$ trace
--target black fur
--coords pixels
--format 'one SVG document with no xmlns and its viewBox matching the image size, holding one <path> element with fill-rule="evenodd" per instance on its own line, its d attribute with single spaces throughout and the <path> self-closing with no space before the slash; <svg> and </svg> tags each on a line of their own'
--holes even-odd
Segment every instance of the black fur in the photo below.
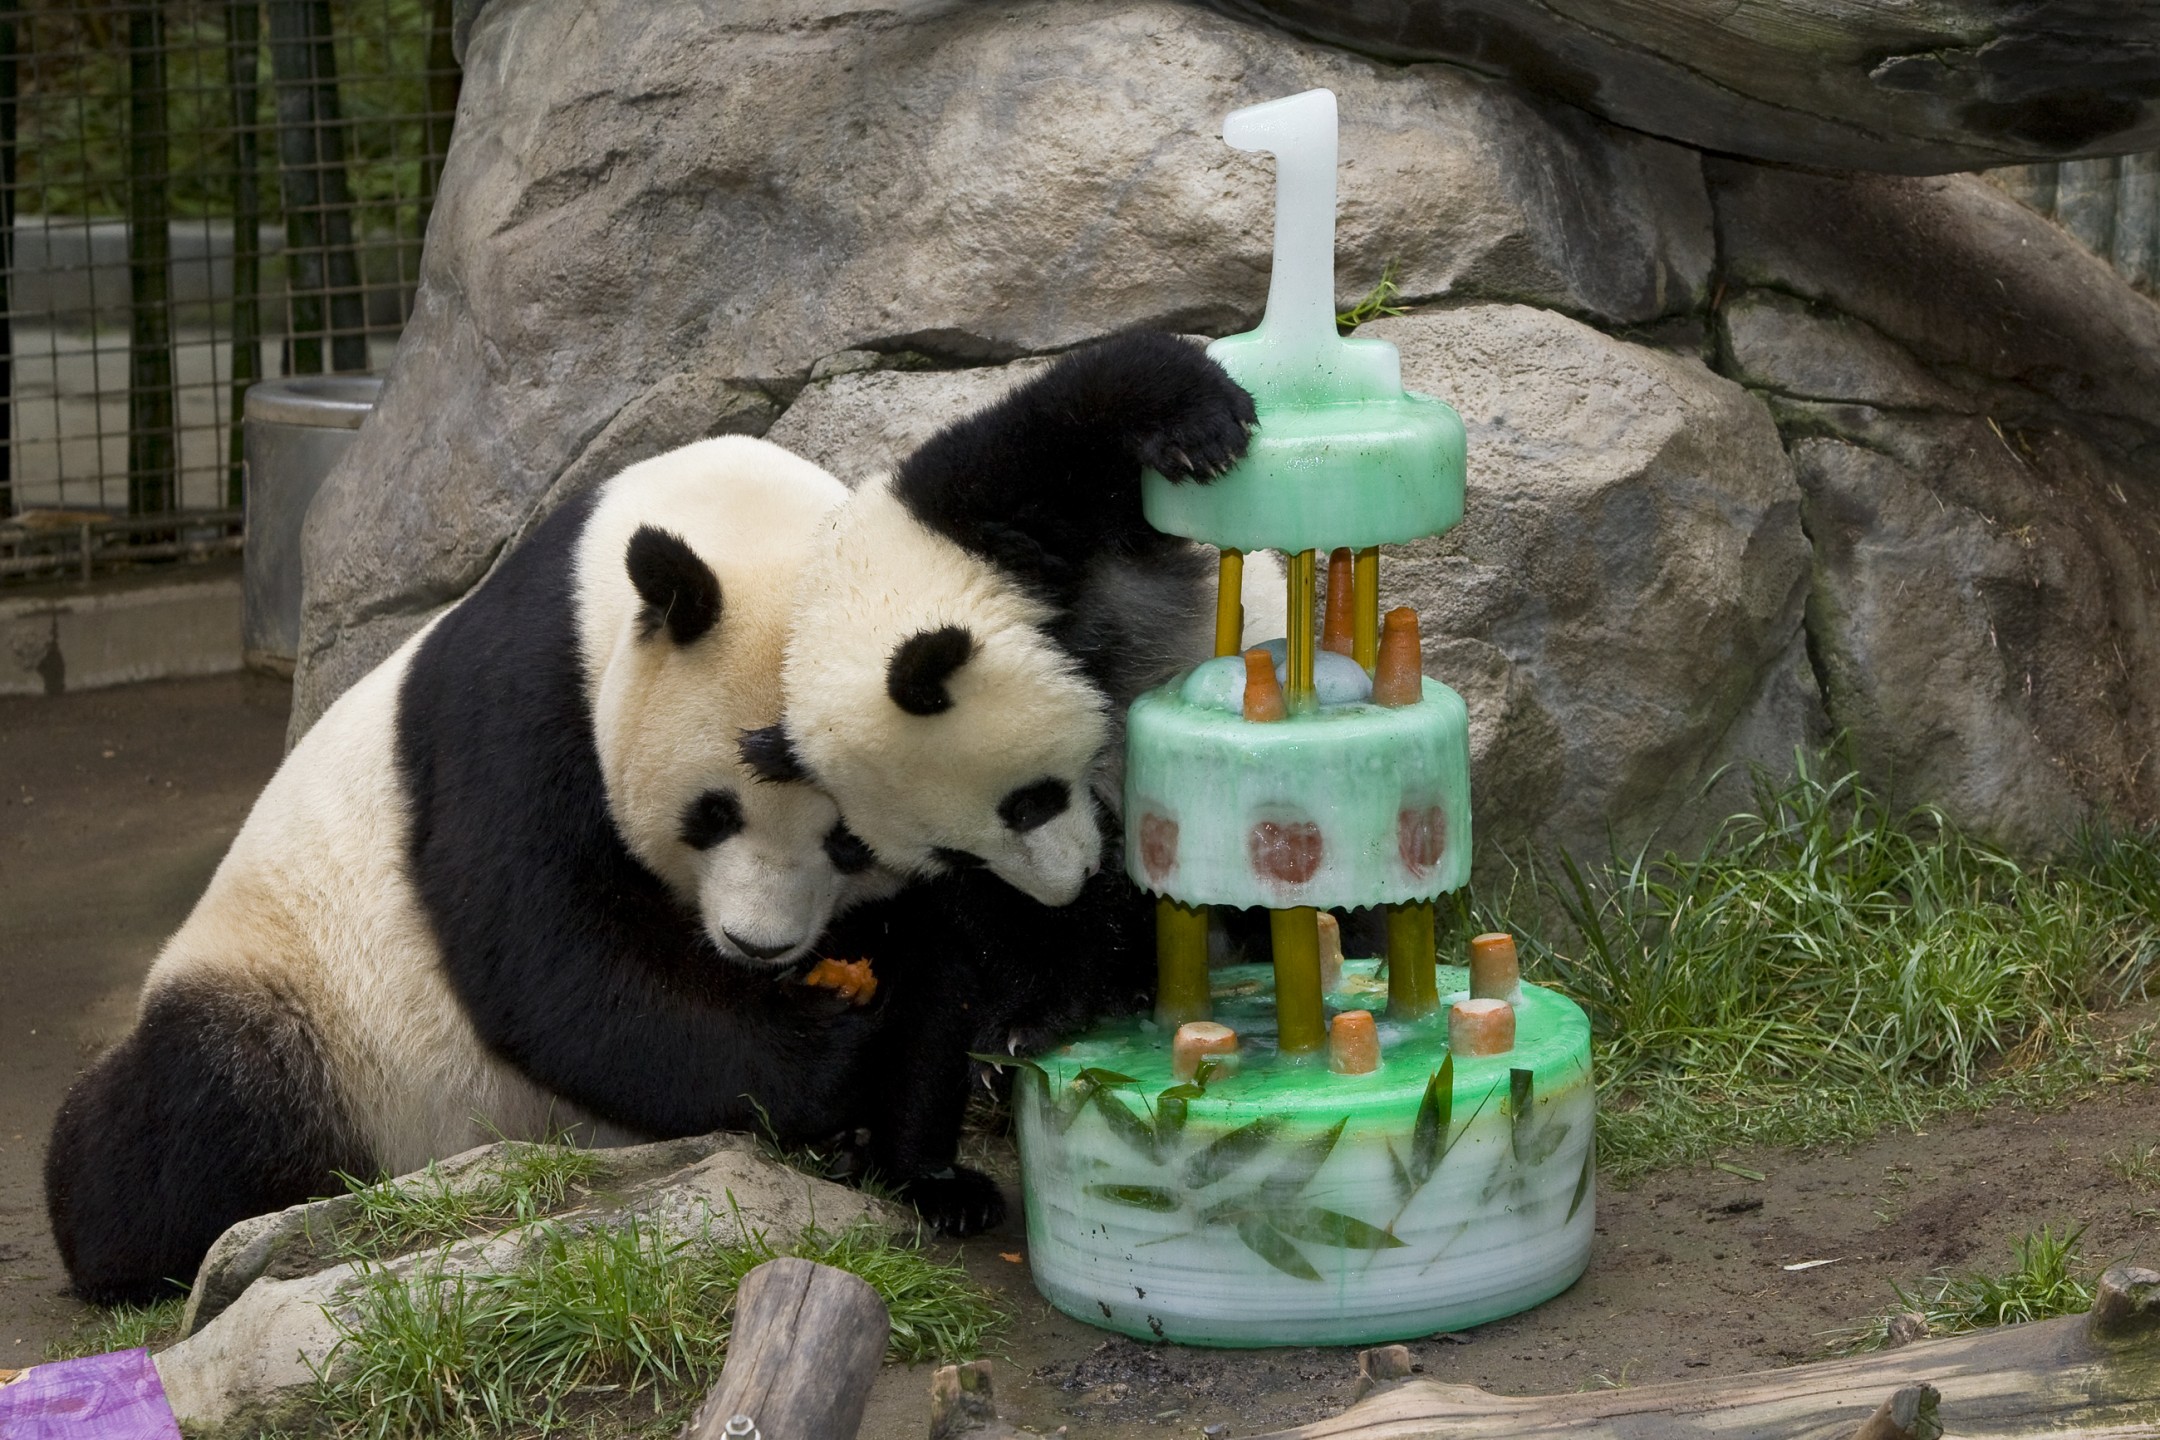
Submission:
<svg viewBox="0 0 2160 1440">
<path fill-rule="evenodd" d="M 1037 828 L 1069 809 L 1072 797 L 1071 790 L 1066 781 L 1051 777 L 1010 791 L 999 803 L 998 814 L 1005 825 L 1016 833 L 1024 833 Z"/>
<path fill-rule="evenodd" d="M 823 839 L 823 847 L 827 856 L 837 871 L 844 875 L 856 875 L 868 870 L 875 862 L 875 854 L 866 843 L 847 828 L 844 822 L 837 822 Z"/>
<path fill-rule="evenodd" d="M 887 690 L 890 697 L 901 710 L 919 716 L 936 715 L 950 708 L 953 702 L 946 685 L 952 675 L 972 657 L 976 645 L 973 635 L 963 627 L 950 625 L 913 634 L 896 647 L 888 660 Z"/>
<path fill-rule="evenodd" d="M 231 1224 L 336 1190 L 335 1171 L 367 1176 L 376 1167 L 347 1121 L 306 1009 L 295 998 L 269 987 L 206 980 L 171 984 L 150 992 L 136 1029 L 73 1084 L 56 1118 L 44 1167 L 48 1212 L 55 1241 L 78 1295 L 97 1304 L 143 1303 L 185 1292 L 210 1244 Z"/>
<path fill-rule="evenodd" d="M 631 582 L 645 605 L 640 620 L 642 633 L 649 636 L 664 626 L 676 644 L 686 644 L 703 636 L 719 622 L 722 605 L 721 587 L 716 575 L 680 536 L 646 524 L 635 531 L 626 548 L 626 563 Z"/>
<path fill-rule="evenodd" d="M 809 778 L 807 770 L 794 748 L 792 740 L 782 724 L 777 723 L 740 733 L 737 749 L 743 762 L 760 780 L 776 783 L 798 782 Z"/>
<path fill-rule="evenodd" d="M 966 873 L 984 868 L 985 863 L 980 856 L 969 851 L 941 846 L 932 847 L 932 857 L 941 868 L 942 873 Z"/>
<path fill-rule="evenodd" d="M 890 900 L 861 907 L 838 919 L 820 952 L 846 958 L 869 957 L 879 980 L 880 1037 L 865 1075 L 861 1121 L 871 1129 L 869 1164 L 904 1194 L 940 1234 L 969 1234 L 998 1223 L 1005 1207 L 992 1181 L 954 1162 L 974 1064 L 968 1052 L 1031 1055 L 1068 1038 L 1102 1016 L 1133 1012 L 1149 1004 L 1154 980 L 1153 901 L 1124 878 L 1121 865 L 1106 864 L 1067 908 L 1046 908 L 982 869 L 920 882 Z"/>
<path fill-rule="evenodd" d="M 990 407 L 943 430 L 911 455 L 895 476 L 894 492 L 909 511 L 927 527 L 1029 584 L 1062 610 L 1077 605 L 1092 566 L 1105 556 L 1147 556 L 1191 547 L 1148 526 L 1140 509 L 1140 474 L 1150 467 L 1172 480 L 1209 480 L 1222 474 L 1244 453 L 1256 414 L 1251 397 L 1195 345 L 1162 333 L 1130 333 L 1073 352 Z"/>
<path fill-rule="evenodd" d="M 681 823 L 680 836 L 685 844 L 696 850 L 710 849 L 742 832 L 746 823 L 740 801 L 731 791 L 709 790 L 699 796 L 687 807 Z"/>
<path fill-rule="evenodd" d="M 784 1138 L 829 1134 L 851 1102 L 855 1055 L 873 1026 L 869 1017 L 822 991 L 728 963 L 684 906 L 626 850 L 609 817 L 577 652 L 571 559 L 590 501 L 559 509 L 466 601 L 443 617 L 414 658 L 398 703 L 398 750 L 412 815 L 409 843 L 412 873 L 456 992 L 485 1043 L 536 1081 L 605 1119 L 660 1137 L 769 1124 Z"/>
</svg>

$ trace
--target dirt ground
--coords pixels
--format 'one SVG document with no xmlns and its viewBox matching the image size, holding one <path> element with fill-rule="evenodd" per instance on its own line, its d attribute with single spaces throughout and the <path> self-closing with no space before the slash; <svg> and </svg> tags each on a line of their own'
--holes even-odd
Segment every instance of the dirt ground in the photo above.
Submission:
<svg viewBox="0 0 2160 1440">
<path fill-rule="evenodd" d="M 2160 1087 L 2110 1089 L 2058 1114 L 2005 1111 L 1947 1122 L 1926 1136 L 1889 1135 L 1845 1153 L 1736 1153 L 1729 1162 L 1767 1175 L 1760 1183 L 1711 1167 L 1666 1173 L 1599 1197 L 1599 1241 L 1587 1276 L 1565 1295 L 1527 1315 L 1411 1347 L 1425 1374 L 1516 1395 L 1692 1378 L 1775 1367 L 1821 1355 L 1824 1332 L 1884 1308 L 1892 1280 L 1911 1285 L 1936 1267 L 2003 1267 L 2018 1236 L 2043 1224 L 2086 1226 L 2086 1256 L 2160 1261 L 2160 1192 L 2118 1175 L 2107 1157 L 2160 1141 Z M 0 700 L 0 1368 L 34 1359 L 83 1312 L 66 1296 L 44 1221 L 38 1170 L 51 1113 L 79 1065 L 126 1028 L 134 991 L 159 942 L 183 917 L 280 754 L 288 691 L 272 680 L 226 676 L 43 699 Z M 1027 1283 L 1017 1197 L 1008 1231 L 957 1247 L 966 1265 L 1001 1294 L 1016 1319 L 994 1357 L 1004 1411 L 1021 1424 L 1106 1440 L 1173 1434 L 1240 1435 L 1329 1415 L 1349 1402 L 1356 1365 L 1351 1351 L 1316 1349 L 1229 1352 L 1134 1344 L 1054 1313 Z M 874 1389 L 865 1440 L 915 1440 L 925 1432 L 928 1369 L 890 1367 Z M 1835 1262 L 1799 1272 L 1783 1268 L 1809 1259 Z"/>
</svg>

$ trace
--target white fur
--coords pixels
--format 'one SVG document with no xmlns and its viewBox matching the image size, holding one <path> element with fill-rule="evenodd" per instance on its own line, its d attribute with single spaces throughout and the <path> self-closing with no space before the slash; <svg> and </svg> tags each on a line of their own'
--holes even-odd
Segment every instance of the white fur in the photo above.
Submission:
<svg viewBox="0 0 2160 1440">
<path fill-rule="evenodd" d="M 802 955 L 842 905 L 892 890 L 891 875 L 842 876 L 829 862 L 821 842 L 841 817 L 831 798 L 809 784 L 761 782 L 739 759 L 738 737 L 780 719 L 779 669 L 793 600 L 814 535 L 848 492 L 831 474 L 777 446 L 743 436 L 703 441 L 631 467 L 616 478 L 588 522 L 577 558 L 580 642 L 610 810 L 626 846 L 678 893 L 698 905 L 713 943 L 738 960 L 784 966 Z M 680 535 L 721 580 L 720 624 L 688 645 L 637 633 L 641 604 L 623 563 L 630 535 L 647 523 Z M 743 834 L 702 852 L 679 836 L 684 810 L 698 795 L 715 788 L 736 794 L 747 821 Z M 744 952 L 739 942 L 786 951 L 763 962 Z"/>
<path fill-rule="evenodd" d="M 889 866 L 908 871 L 932 871 L 938 846 L 976 855 L 1007 882 L 1048 906 L 1069 903 L 1101 862 L 1101 838 L 1087 797 L 1117 803 L 1101 781 L 1122 759 L 1113 752 L 1121 728 L 1102 693 L 1043 631 L 1054 614 L 998 568 L 920 524 L 891 492 L 889 478 L 867 483 L 836 513 L 802 587 L 782 670 L 788 729 L 813 774 L 840 802 L 849 824 Z M 977 640 L 974 656 L 951 677 L 952 707 L 930 717 L 909 714 L 892 701 L 886 689 L 890 654 L 909 636 L 948 625 L 964 626 Z M 1011 791 L 1047 778 L 1065 781 L 1074 800 L 1064 814 L 1017 835 L 1000 820 L 997 805 Z M 1247 633 L 1263 637 L 1280 633 L 1284 590 L 1280 565 L 1260 555 L 1246 569 Z M 1205 658 L 1212 617 L 1196 616 L 1194 662 Z"/>
</svg>

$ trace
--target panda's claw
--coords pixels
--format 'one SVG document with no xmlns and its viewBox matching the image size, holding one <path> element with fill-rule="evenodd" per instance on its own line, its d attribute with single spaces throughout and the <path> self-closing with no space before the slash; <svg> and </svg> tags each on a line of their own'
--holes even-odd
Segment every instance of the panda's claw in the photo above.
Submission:
<svg viewBox="0 0 2160 1440">
<path fill-rule="evenodd" d="M 900 1185 L 899 1192 L 938 1236 L 963 1238 L 995 1227 L 1005 1219 L 1006 1207 L 1002 1191 L 991 1177 L 968 1167 L 955 1165 L 934 1174 L 918 1176 Z"/>
</svg>

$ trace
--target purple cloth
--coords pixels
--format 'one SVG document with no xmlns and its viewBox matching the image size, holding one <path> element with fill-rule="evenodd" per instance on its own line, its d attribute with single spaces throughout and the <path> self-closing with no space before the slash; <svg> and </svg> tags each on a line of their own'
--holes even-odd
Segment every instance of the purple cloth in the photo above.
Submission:
<svg viewBox="0 0 2160 1440">
<path fill-rule="evenodd" d="M 34 1366 L 21 1380 L 0 1389 L 0 1435 L 7 1440 L 182 1440 L 156 1371 L 144 1348 Z"/>
</svg>

